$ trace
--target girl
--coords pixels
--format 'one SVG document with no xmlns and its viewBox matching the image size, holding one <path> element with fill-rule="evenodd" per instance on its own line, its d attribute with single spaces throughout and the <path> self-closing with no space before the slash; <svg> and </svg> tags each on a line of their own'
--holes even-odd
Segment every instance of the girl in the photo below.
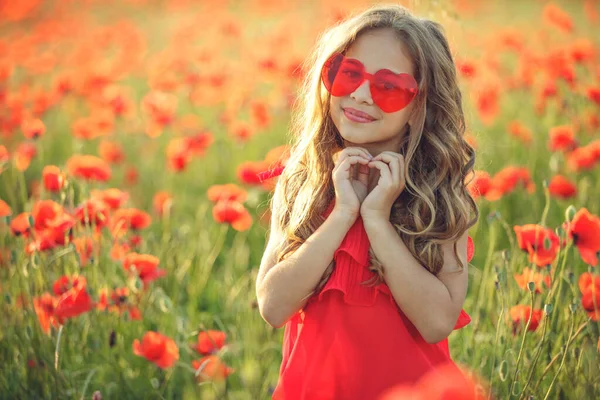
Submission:
<svg viewBox="0 0 600 400">
<path fill-rule="evenodd" d="M 386 390 L 397 384 L 412 383 L 441 363 L 451 363 L 447 335 L 469 323 L 471 318 L 462 308 L 467 291 L 471 241 L 466 231 L 478 221 L 479 212 L 464 183 L 474 166 L 474 151 L 463 138 L 465 124 L 454 62 L 440 24 L 413 16 L 402 6 L 376 6 L 336 26 L 321 37 L 309 62 L 312 66 L 304 81 L 301 108 L 293 120 L 297 139 L 273 193 L 270 235 L 256 281 L 260 314 L 272 327 L 285 327 L 280 377 L 273 399 L 377 399 Z"/>
</svg>

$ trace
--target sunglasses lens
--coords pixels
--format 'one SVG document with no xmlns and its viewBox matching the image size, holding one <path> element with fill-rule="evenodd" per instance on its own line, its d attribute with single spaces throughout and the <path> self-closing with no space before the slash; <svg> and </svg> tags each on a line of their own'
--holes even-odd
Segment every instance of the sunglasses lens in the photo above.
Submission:
<svg viewBox="0 0 600 400">
<path fill-rule="evenodd" d="M 416 81 L 411 75 L 405 74 L 395 74 L 388 70 L 380 70 L 375 74 L 373 82 L 371 84 L 371 93 L 373 100 L 383 111 L 388 113 L 398 111 L 407 106 L 414 98 L 418 91 L 418 86 Z"/>
<path fill-rule="evenodd" d="M 324 65 L 321 75 L 322 80 L 327 90 L 334 96 L 344 96 L 349 94 L 356 90 L 364 80 L 363 67 L 361 63 L 356 60 L 348 59 L 340 54 L 334 54 Z"/>
<path fill-rule="evenodd" d="M 396 74 L 389 70 L 384 69 L 376 72 L 370 83 L 371 95 L 374 102 L 382 111 L 389 113 L 398 111 L 409 105 L 418 92 L 418 84 L 410 74 Z M 364 65 L 356 59 L 350 59 L 339 53 L 334 53 L 325 63 L 321 72 L 321 79 L 327 90 L 334 96 L 339 97 L 348 95 L 355 91 L 365 80 Z"/>
</svg>

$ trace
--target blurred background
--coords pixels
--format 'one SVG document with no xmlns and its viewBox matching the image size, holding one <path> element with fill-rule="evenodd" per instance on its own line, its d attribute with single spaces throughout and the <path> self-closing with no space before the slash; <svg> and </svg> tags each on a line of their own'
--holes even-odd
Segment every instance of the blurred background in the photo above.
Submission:
<svg viewBox="0 0 600 400">
<path fill-rule="evenodd" d="M 3 322 L 0 332 L 0 392 L 7 398 L 193 398 L 267 399 L 278 379 L 283 331 L 268 327 L 256 308 L 254 283 L 268 234 L 270 196 L 277 177 L 261 180 L 256 174 L 285 165 L 290 143 L 288 122 L 306 66 L 304 62 L 319 34 L 348 15 L 377 3 L 372 1 L 180 0 L 0 0 L 0 287 Z M 597 269 L 600 235 L 599 169 L 600 155 L 600 5 L 596 0 L 574 1 L 399 1 L 417 15 L 442 23 L 453 50 L 463 96 L 468 140 L 477 152 L 475 177 L 468 185 L 480 208 L 480 222 L 469 231 L 475 245 L 465 309 L 473 321 L 450 336 L 451 355 L 475 381 L 485 382 L 498 398 L 596 398 L 600 392 L 599 356 L 600 280 Z"/>
</svg>

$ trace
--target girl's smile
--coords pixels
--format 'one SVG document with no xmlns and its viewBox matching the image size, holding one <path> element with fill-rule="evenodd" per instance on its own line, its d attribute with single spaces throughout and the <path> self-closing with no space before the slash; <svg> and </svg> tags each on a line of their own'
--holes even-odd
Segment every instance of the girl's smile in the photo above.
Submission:
<svg viewBox="0 0 600 400">
<path fill-rule="evenodd" d="M 348 108 L 343 108 L 344 114 L 350 121 L 361 123 L 369 123 L 377 120 L 369 114 L 355 109 L 354 108 L 346 107 Z"/>
</svg>

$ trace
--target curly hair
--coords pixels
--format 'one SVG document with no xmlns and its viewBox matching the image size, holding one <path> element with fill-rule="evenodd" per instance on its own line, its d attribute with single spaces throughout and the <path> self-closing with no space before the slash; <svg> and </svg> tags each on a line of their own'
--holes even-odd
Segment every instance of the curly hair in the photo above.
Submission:
<svg viewBox="0 0 600 400">
<path fill-rule="evenodd" d="M 271 207 L 276 212 L 277 222 L 285 234 L 278 248 L 277 263 L 292 255 L 324 221 L 323 213 L 336 195 L 331 174 L 335 164 L 331 156 L 343 148 L 343 141 L 330 116 L 330 96 L 321 81 L 320 75 L 323 64 L 333 53 L 346 51 L 361 34 L 374 29 L 391 28 L 405 45 L 415 66 L 415 77 L 419 87 L 414 106 L 415 118 L 400 149 L 405 159 L 405 189 L 392 206 L 390 220 L 399 235 L 417 261 L 436 276 L 443 267 L 443 244 L 457 241 L 460 236 L 478 221 L 479 215 L 478 207 L 466 188 L 468 177 L 472 175 L 475 159 L 475 151 L 464 138 L 465 122 L 455 64 L 442 27 L 439 23 L 414 16 L 404 7 L 399 5 L 378 5 L 370 8 L 332 27 L 320 36 L 314 50 L 305 62 L 307 72 L 293 111 L 291 135 L 293 141 L 285 170 L 278 180 Z M 376 274 L 366 284 L 376 285 L 383 281 L 383 266 L 370 247 L 370 270 Z M 317 287 L 307 297 L 322 289 L 335 267 L 333 259 Z M 464 267 L 454 243 L 454 254 L 461 271 Z"/>
</svg>

